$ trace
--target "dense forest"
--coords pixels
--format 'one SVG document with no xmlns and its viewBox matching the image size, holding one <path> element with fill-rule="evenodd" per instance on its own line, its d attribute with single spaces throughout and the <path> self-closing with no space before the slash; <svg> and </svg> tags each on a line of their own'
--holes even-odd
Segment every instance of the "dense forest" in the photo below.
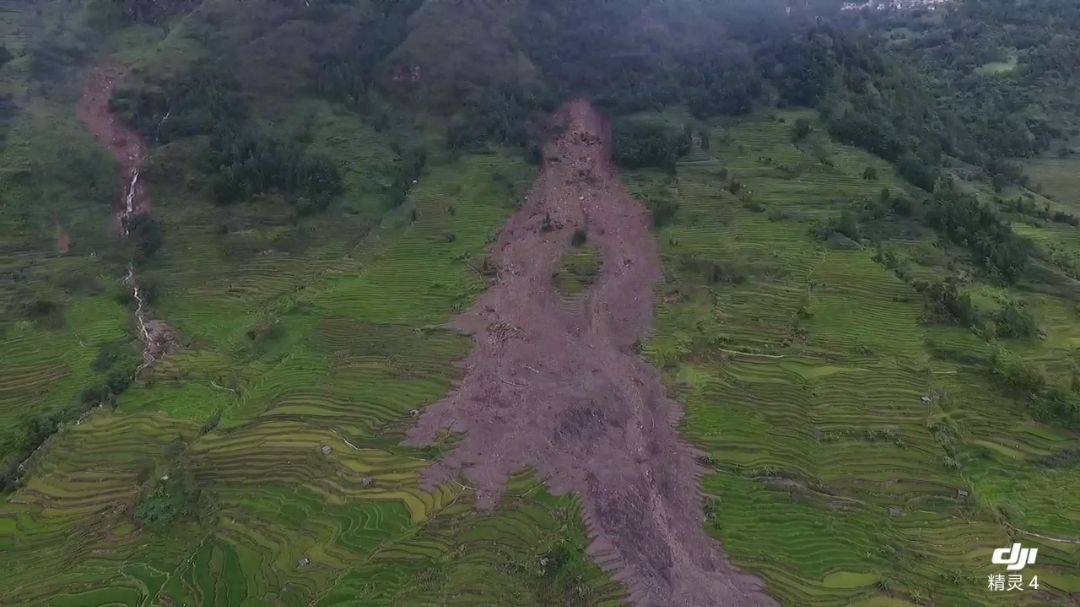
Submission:
<svg viewBox="0 0 1080 607">
<path fill-rule="evenodd" d="M 438 111 L 453 116 L 446 142 L 451 149 L 474 149 L 486 142 L 506 143 L 528 150 L 541 132 L 537 124 L 559 98 L 586 94 L 619 116 L 683 103 L 697 119 L 741 115 L 766 107 L 809 106 L 818 108 L 832 135 L 893 162 L 914 185 L 931 192 L 945 164 L 957 161 L 980 167 L 999 188 L 1026 179 L 1014 159 L 1043 152 L 1069 136 L 1070 116 L 1076 115 L 1074 74 L 1066 68 L 1077 60 L 1076 41 L 1066 35 L 1080 19 L 1076 6 L 1061 0 L 1048 10 L 1030 11 L 1009 0 L 963 4 L 955 9 L 900 13 L 855 11 L 823 22 L 817 15 L 836 6 L 827 2 L 792 8 L 783 2 L 703 1 L 597 3 L 576 1 L 556 3 L 533 0 L 501 17 L 491 9 L 467 8 L 488 19 L 505 18 L 521 53 L 537 68 L 534 74 L 489 78 L 478 72 L 476 82 L 449 107 L 441 102 Z M 392 53 L 407 36 L 406 20 L 418 3 L 386 3 L 349 38 L 311 57 L 308 76 L 316 93 L 379 117 L 379 96 L 405 100 L 399 81 L 407 60 Z M 200 66 L 197 70 L 121 92 L 115 107 L 149 138 L 160 143 L 206 131 L 213 124 L 254 137 L 243 124 L 243 105 L 225 67 Z M 127 2 L 122 14 L 141 21 L 161 18 L 163 9 L 155 2 Z M 978 67 L 1019 54 L 1025 58 L 1022 68 L 993 78 L 979 72 Z M 241 180 L 231 160 L 219 160 L 230 181 Z M 238 183 L 224 189 L 257 191 L 263 185 Z M 917 33 L 910 43 L 895 36 L 901 27 Z M 1070 146 L 1060 143 L 1057 152 L 1068 155 Z M 337 9 L 325 2 L 329 19 Z"/>
</svg>

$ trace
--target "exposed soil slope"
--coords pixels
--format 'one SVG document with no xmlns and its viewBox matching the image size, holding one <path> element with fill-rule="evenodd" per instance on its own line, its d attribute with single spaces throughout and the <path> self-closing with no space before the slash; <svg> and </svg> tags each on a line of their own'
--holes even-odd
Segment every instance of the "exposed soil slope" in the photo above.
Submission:
<svg viewBox="0 0 1080 607">
<path fill-rule="evenodd" d="M 78 118 L 97 139 L 109 148 L 122 167 L 122 196 L 118 199 L 116 216 L 121 229 L 126 221 L 134 216 L 148 211 L 149 203 L 145 187 L 138 179 L 140 169 L 146 158 L 146 148 L 139 134 L 125 124 L 109 110 L 109 102 L 117 85 L 125 73 L 125 68 L 120 64 L 106 63 L 94 69 L 87 79 L 83 94 L 77 107 Z"/>
<path fill-rule="evenodd" d="M 121 165 L 120 195 L 117 200 L 115 215 L 118 230 L 127 236 L 130 223 L 135 217 L 149 212 L 149 199 L 144 185 L 140 178 L 140 170 L 147 157 L 146 147 L 138 132 L 130 128 L 110 111 L 109 102 L 118 83 L 125 73 L 124 66 L 113 63 L 103 63 L 90 73 L 76 109 L 78 118 L 99 141 L 108 147 Z M 137 280 L 134 265 L 130 263 L 125 281 L 130 286 L 136 305 L 134 316 L 143 345 L 143 362 L 138 371 L 151 366 L 175 344 L 174 331 L 166 322 L 149 318 L 147 306 Z"/>
<path fill-rule="evenodd" d="M 464 381 L 450 397 L 426 410 L 409 436 L 410 444 L 430 444 L 446 429 L 464 434 L 463 440 L 446 458 L 427 471 L 425 481 L 430 487 L 463 474 L 476 488 L 481 507 L 494 506 L 510 474 L 531 466 L 559 493 L 573 491 L 581 498 L 592 537 L 591 555 L 629 588 L 633 604 L 650 606 L 773 605 L 756 578 L 734 571 L 719 546 L 703 529 L 698 466 L 675 428 L 682 411 L 677 403 L 665 397 L 659 373 L 635 354 L 634 345 L 650 331 L 654 287 L 663 273 L 649 229 L 650 215 L 626 192 L 610 162 L 609 125 L 587 102 L 577 100 L 559 112 L 567 128 L 548 145 L 543 171 L 523 207 L 509 220 L 492 254 L 499 280 L 471 310 L 457 319 L 456 326 L 472 334 L 477 345 L 467 360 Z M 580 301 L 567 303 L 556 290 L 553 276 L 577 229 L 584 229 L 604 260 L 600 276 Z"/>
</svg>

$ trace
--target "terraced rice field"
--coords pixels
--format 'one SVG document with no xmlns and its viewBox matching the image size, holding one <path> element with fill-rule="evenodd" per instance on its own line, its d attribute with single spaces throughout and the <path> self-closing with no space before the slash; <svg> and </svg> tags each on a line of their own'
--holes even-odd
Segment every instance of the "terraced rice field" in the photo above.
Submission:
<svg viewBox="0 0 1080 607">
<path fill-rule="evenodd" d="M 791 605 L 1040 604 L 1080 591 L 1078 521 L 1068 505 L 1078 500 L 1076 467 L 1046 465 L 1047 458 L 1076 448 L 1076 436 L 1030 421 L 1020 404 L 1000 395 L 981 368 L 934 358 L 931 345 L 956 344 L 986 354 L 992 347 L 963 329 L 923 324 L 921 297 L 872 258 L 873 250 L 828 250 L 810 234 L 813 223 L 859 200 L 876 198 L 883 185 L 902 192 L 903 186 L 886 165 L 860 152 L 829 142 L 820 132 L 800 148 L 791 143 L 791 122 L 802 114 L 785 113 L 782 121 L 766 117 L 713 129 L 711 149 L 681 162 L 676 182 L 644 171 L 628 177 L 642 196 L 673 195 L 681 206 L 673 221 L 658 233 L 670 278 L 661 297 L 656 336 L 645 348 L 688 408 L 682 430 L 703 448 L 710 470 L 703 487 L 710 500 L 708 526 L 740 566 L 764 576 L 771 594 Z M 1003 600 L 985 591 L 991 550 L 1015 541 L 1041 548 L 1037 572 L 1044 588 Z M 1066 360 L 1077 331 L 1075 320 L 1051 320 L 1050 311 L 1066 302 L 1044 298 L 1046 341 L 1041 344 L 1009 343 L 1011 349 L 1047 360 Z M 763 208 L 741 202 L 724 189 L 723 169 Z M 699 269 L 716 263 L 737 280 L 709 280 Z M 918 240 L 887 243 L 911 253 Z M 861 179 L 866 166 L 876 167 L 879 181 Z"/>
<path fill-rule="evenodd" d="M 1074 210 L 1080 208 L 1080 178 L 1077 173 L 1080 168 L 1080 160 L 1073 156 L 1066 158 L 1041 158 L 1032 160 L 1026 163 L 1025 168 L 1034 184 L 1039 187 L 1046 194 L 1059 203 Z"/>
<path fill-rule="evenodd" d="M 453 482 L 430 493 L 419 489 L 419 474 L 439 452 L 398 446 L 416 411 L 444 396 L 460 373 L 453 364 L 467 353 L 468 340 L 440 327 L 484 289 L 483 255 L 533 173 L 517 160 L 490 155 L 435 162 L 404 205 L 369 231 L 360 223 L 324 227 L 328 238 L 292 252 L 277 250 L 234 259 L 223 255 L 213 216 L 166 190 L 156 211 L 169 226 L 172 249 L 152 273 L 159 279 L 157 309 L 177 325 L 185 346 L 122 396 L 115 410 L 103 410 L 64 432 L 33 462 L 27 484 L 0 508 L 0 563 L 10 574 L 0 599 L 12 604 L 353 604 L 620 604 L 622 590 L 584 556 L 587 535 L 574 499 L 553 497 L 525 471 L 493 514 L 476 512 L 471 488 Z M 817 135 L 798 149 L 790 144 L 791 113 L 782 123 L 765 117 L 714 129 L 711 152 L 698 151 L 680 165 L 677 181 L 643 171 L 626 177 L 642 198 L 666 194 L 681 204 L 674 220 L 657 232 L 668 273 L 654 336 L 644 347 L 687 409 L 682 431 L 704 451 L 708 527 L 740 566 L 764 576 L 772 595 L 792 605 L 994 604 L 982 588 L 991 550 L 1015 540 L 1039 547 L 1043 591 L 1012 599 L 1035 605 L 1077 590 L 1077 545 L 1045 538 L 1076 536 L 1076 470 L 1045 463 L 1076 444 L 1074 437 L 1030 421 L 1019 405 L 995 391 L 979 368 L 933 356 L 949 346 L 987 354 L 992 347 L 965 330 L 921 323 L 922 303 L 907 285 L 872 260 L 872 252 L 827 250 L 809 230 L 853 200 L 904 187 L 883 163 Z M 33 347 L 41 329 L 27 323 L 7 332 L 3 346 L 25 361 L 5 376 L 12 408 L 41 393 L 42 407 L 76 397 L 63 391 L 65 377 L 75 386 L 100 345 L 125 337 L 125 308 L 104 294 L 72 300 L 66 325 L 80 328 L 53 350 Z M 1024 295 L 1038 306 L 1047 338 L 1042 344 L 1011 343 L 1009 348 L 1052 366 L 1077 342 L 1070 310 L 1056 297 Z M 166 525 L 139 524 L 134 515 L 169 475 L 199 487 L 187 513 Z M 741 201 L 723 187 L 734 177 L 761 207 Z M 573 261 L 587 278 L 591 258 L 586 245 Z M 880 182 L 862 180 L 865 166 L 879 168 Z M 888 244 L 914 252 L 920 238 Z M 58 573 L 42 584 L 39 573 L 45 566 Z"/>
<path fill-rule="evenodd" d="M 472 506 L 472 489 L 455 482 L 428 493 L 419 489 L 419 474 L 439 451 L 398 447 L 415 411 L 443 396 L 459 373 L 452 363 L 465 355 L 469 340 L 440 327 L 486 286 L 478 270 L 487 245 L 513 208 L 517 192 L 532 180 L 532 170 L 511 157 L 488 155 L 437 164 L 425 175 L 405 206 L 344 250 L 340 239 L 293 254 L 275 252 L 226 264 L 198 220 L 173 233 L 173 255 L 153 270 L 160 280 L 156 309 L 177 326 L 185 346 L 122 396 L 115 410 L 96 412 L 88 421 L 64 431 L 34 463 L 25 486 L 0 508 L 0 560 L 9 574 L 0 595 L 4 604 L 318 604 L 323 605 L 620 603 L 622 591 L 585 557 L 586 534 L 573 497 L 553 497 L 525 471 L 512 481 L 508 495 L 493 513 L 480 514 Z M 137 524 L 135 513 L 166 484 L 165 477 L 182 478 L 199 489 L 187 498 L 190 511 L 167 525 Z M 33 358 L 19 389 L 44 381 L 61 364 Z M 172 207 L 166 194 L 155 209 L 167 223 L 191 216 L 191 206 Z M 46 568 L 57 573 L 43 583 L 39 574 Z"/>
<path fill-rule="evenodd" d="M 105 253 L 111 238 L 108 225 L 114 163 L 79 126 L 72 107 L 46 100 L 28 110 L 18 112 L 0 135 L 0 252 L 0 370 L 0 472 L 16 465 L 25 451 L 27 428 L 35 417 L 52 415 L 63 409 L 78 406 L 79 395 L 98 374 L 91 368 L 101 346 L 126 337 L 126 313 L 113 296 L 123 268 Z M 4 14 L 0 28 L 20 31 L 17 22 L 8 22 Z M 0 95 L 20 93 L 5 80 Z"/>
<path fill-rule="evenodd" d="M 272 127 L 310 137 L 309 147 L 341 161 L 347 194 L 322 216 L 298 218 L 286 202 L 275 198 L 222 210 L 182 184 L 198 176 L 170 174 L 184 149 L 157 147 L 146 170 L 166 244 L 141 277 L 155 289 L 154 311 L 174 325 L 182 345 L 117 399 L 65 428 L 29 461 L 23 485 L 0 502 L 0 605 L 216 605 L 243 607 L 262 605 L 622 605 L 627 596 L 585 553 L 590 535 L 574 497 L 551 495 L 529 470 L 520 471 L 493 512 L 477 511 L 474 490 L 459 480 L 422 491 L 420 473 L 457 441 L 449 435 L 429 449 L 400 446 L 423 408 L 445 397 L 459 377 L 470 340 L 444 327 L 486 288 L 486 250 L 536 174 L 510 152 L 433 158 L 402 207 L 385 208 L 386 175 L 396 156 L 386 134 L 328 102 L 300 99 Z M 925 324 L 920 296 L 864 250 L 829 250 L 810 231 L 855 201 L 906 188 L 884 161 L 829 141 L 821 125 L 798 147 L 791 143 L 792 124 L 804 111 L 713 125 L 709 151 L 697 150 L 679 164 L 677 180 L 643 170 L 624 177 L 642 199 L 667 197 L 680 203 L 675 218 L 657 231 L 666 269 L 654 334 L 642 347 L 687 411 L 681 431 L 702 450 L 707 527 L 739 566 L 766 579 L 769 593 L 787 605 L 1065 604 L 1080 592 L 1080 530 L 1076 436 L 1032 421 L 1021 403 L 998 392 L 979 363 L 942 355 L 962 349 L 977 359 L 996 347 L 962 328 Z M 44 32 L 73 49 L 77 2 L 41 2 L 42 15 L 28 20 L 25 2 L 0 1 L 0 38 L 19 59 L 4 67 L 0 95 L 14 94 L 21 104 L 0 149 L 0 465 L 17 464 L 29 423 L 40 416 L 78 407 L 83 389 L 101 382 L 100 353 L 136 342 L 121 284 L 127 252 L 117 250 L 109 223 L 116 164 L 78 125 L 73 109 L 78 87 L 34 85 L 24 51 Z M 1005 340 L 1005 346 L 1057 379 L 1067 378 L 1080 336 L 1074 305 L 1057 292 L 1009 291 L 1036 311 L 1045 340 Z M 182 23 L 162 39 L 149 25 L 125 29 L 120 60 L 158 71 L 206 58 L 195 30 Z M 998 600 L 984 591 L 991 550 L 1014 541 L 1038 547 L 1041 590 Z M 596 252 L 586 242 L 568 257 L 558 282 L 568 300 L 578 296 L 596 273 Z M 1069 159 L 1031 167 L 1056 205 L 1071 207 L 1075 173 Z M 1041 242 L 1079 252 L 1075 228 L 1023 224 L 1016 229 Z M 916 232 L 885 244 L 916 259 L 935 259 L 933 236 Z M 54 311 L 27 319 L 24 305 L 55 302 Z M 915 276 L 940 276 L 942 269 L 929 262 L 912 268 Z"/>
</svg>

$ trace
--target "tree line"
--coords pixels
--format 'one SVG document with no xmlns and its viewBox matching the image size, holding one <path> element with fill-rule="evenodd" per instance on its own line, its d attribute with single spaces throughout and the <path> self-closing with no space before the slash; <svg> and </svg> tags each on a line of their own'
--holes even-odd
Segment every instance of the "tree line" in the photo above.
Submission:
<svg viewBox="0 0 1080 607">
<path fill-rule="evenodd" d="M 338 165 L 326 156 L 309 152 L 297 142 L 278 138 L 259 128 L 251 118 L 249 106 L 230 68 L 220 62 L 197 66 L 178 76 L 161 83 L 138 81 L 119 88 L 111 101 L 112 110 L 143 135 L 147 141 L 162 144 L 189 137 L 198 137 L 203 150 L 194 155 L 194 167 L 204 175 L 210 195 L 216 203 L 225 205 L 255 199 L 259 194 L 280 193 L 301 213 L 309 213 L 326 207 L 344 188 Z"/>
</svg>

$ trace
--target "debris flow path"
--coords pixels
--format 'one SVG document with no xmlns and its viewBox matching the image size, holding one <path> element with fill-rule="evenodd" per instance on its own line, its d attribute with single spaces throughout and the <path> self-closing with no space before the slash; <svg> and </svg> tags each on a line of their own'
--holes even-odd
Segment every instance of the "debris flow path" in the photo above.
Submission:
<svg viewBox="0 0 1080 607">
<path fill-rule="evenodd" d="M 110 111 L 109 102 L 117 85 L 125 73 L 124 66 L 113 63 L 104 63 L 91 71 L 77 107 L 78 118 L 91 133 L 110 150 L 121 166 L 123 190 L 115 212 L 116 228 L 125 237 L 130 237 L 130 228 L 136 217 L 149 213 L 149 199 L 144 185 L 140 179 L 140 170 L 146 158 L 146 148 L 139 133 L 129 127 Z M 172 329 L 167 323 L 149 318 L 148 305 L 140 288 L 134 262 L 128 264 L 124 282 L 130 287 L 136 306 L 134 317 L 143 346 L 143 361 L 136 374 L 155 363 L 171 346 L 174 340 Z"/>
<path fill-rule="evenodd" d="M 556 493 L 574 492 L 580 497 L 591 538 L 590 555 L 628 588 L 632 604 L 646 606 L 711 606 L 774 605 L 757 578 L 734 570 L 717 542 L 705 532 L 699 478 L 702 472 L 676 428 L 681 414 L 680 405 L 665 396 L 659 373 L 637 355 L 635 346 L 650 332 L 655 287 L 663 272 L 649 227 L 650 215 L 625 189 L 610 161 L 610 129 L 606 120 L 585 100 L 567 104 L 556 117 L 563 130 L 547 145 L 542 172 L 521 209 L 509 221 L 491 253 L 498 281 L 455 325 L 473 336 L 476 346 L 466 361 L 464 379 L 449 397 L 427 409 L 407 437 L 410 445 L 432 444 L 446 429 L 464 436 L 447 456 L 427 470 L 424 481 L 429 489 L 463 474 L 476 489 L 480 508 L 495 506 L 511 474 L 526 468 L 535 469 Z M 602 258 L 601 273 L 582 299 L 568 302 L 557 292 L 553 277 L 577 230 L 583 230 Z"/>
</svg>

